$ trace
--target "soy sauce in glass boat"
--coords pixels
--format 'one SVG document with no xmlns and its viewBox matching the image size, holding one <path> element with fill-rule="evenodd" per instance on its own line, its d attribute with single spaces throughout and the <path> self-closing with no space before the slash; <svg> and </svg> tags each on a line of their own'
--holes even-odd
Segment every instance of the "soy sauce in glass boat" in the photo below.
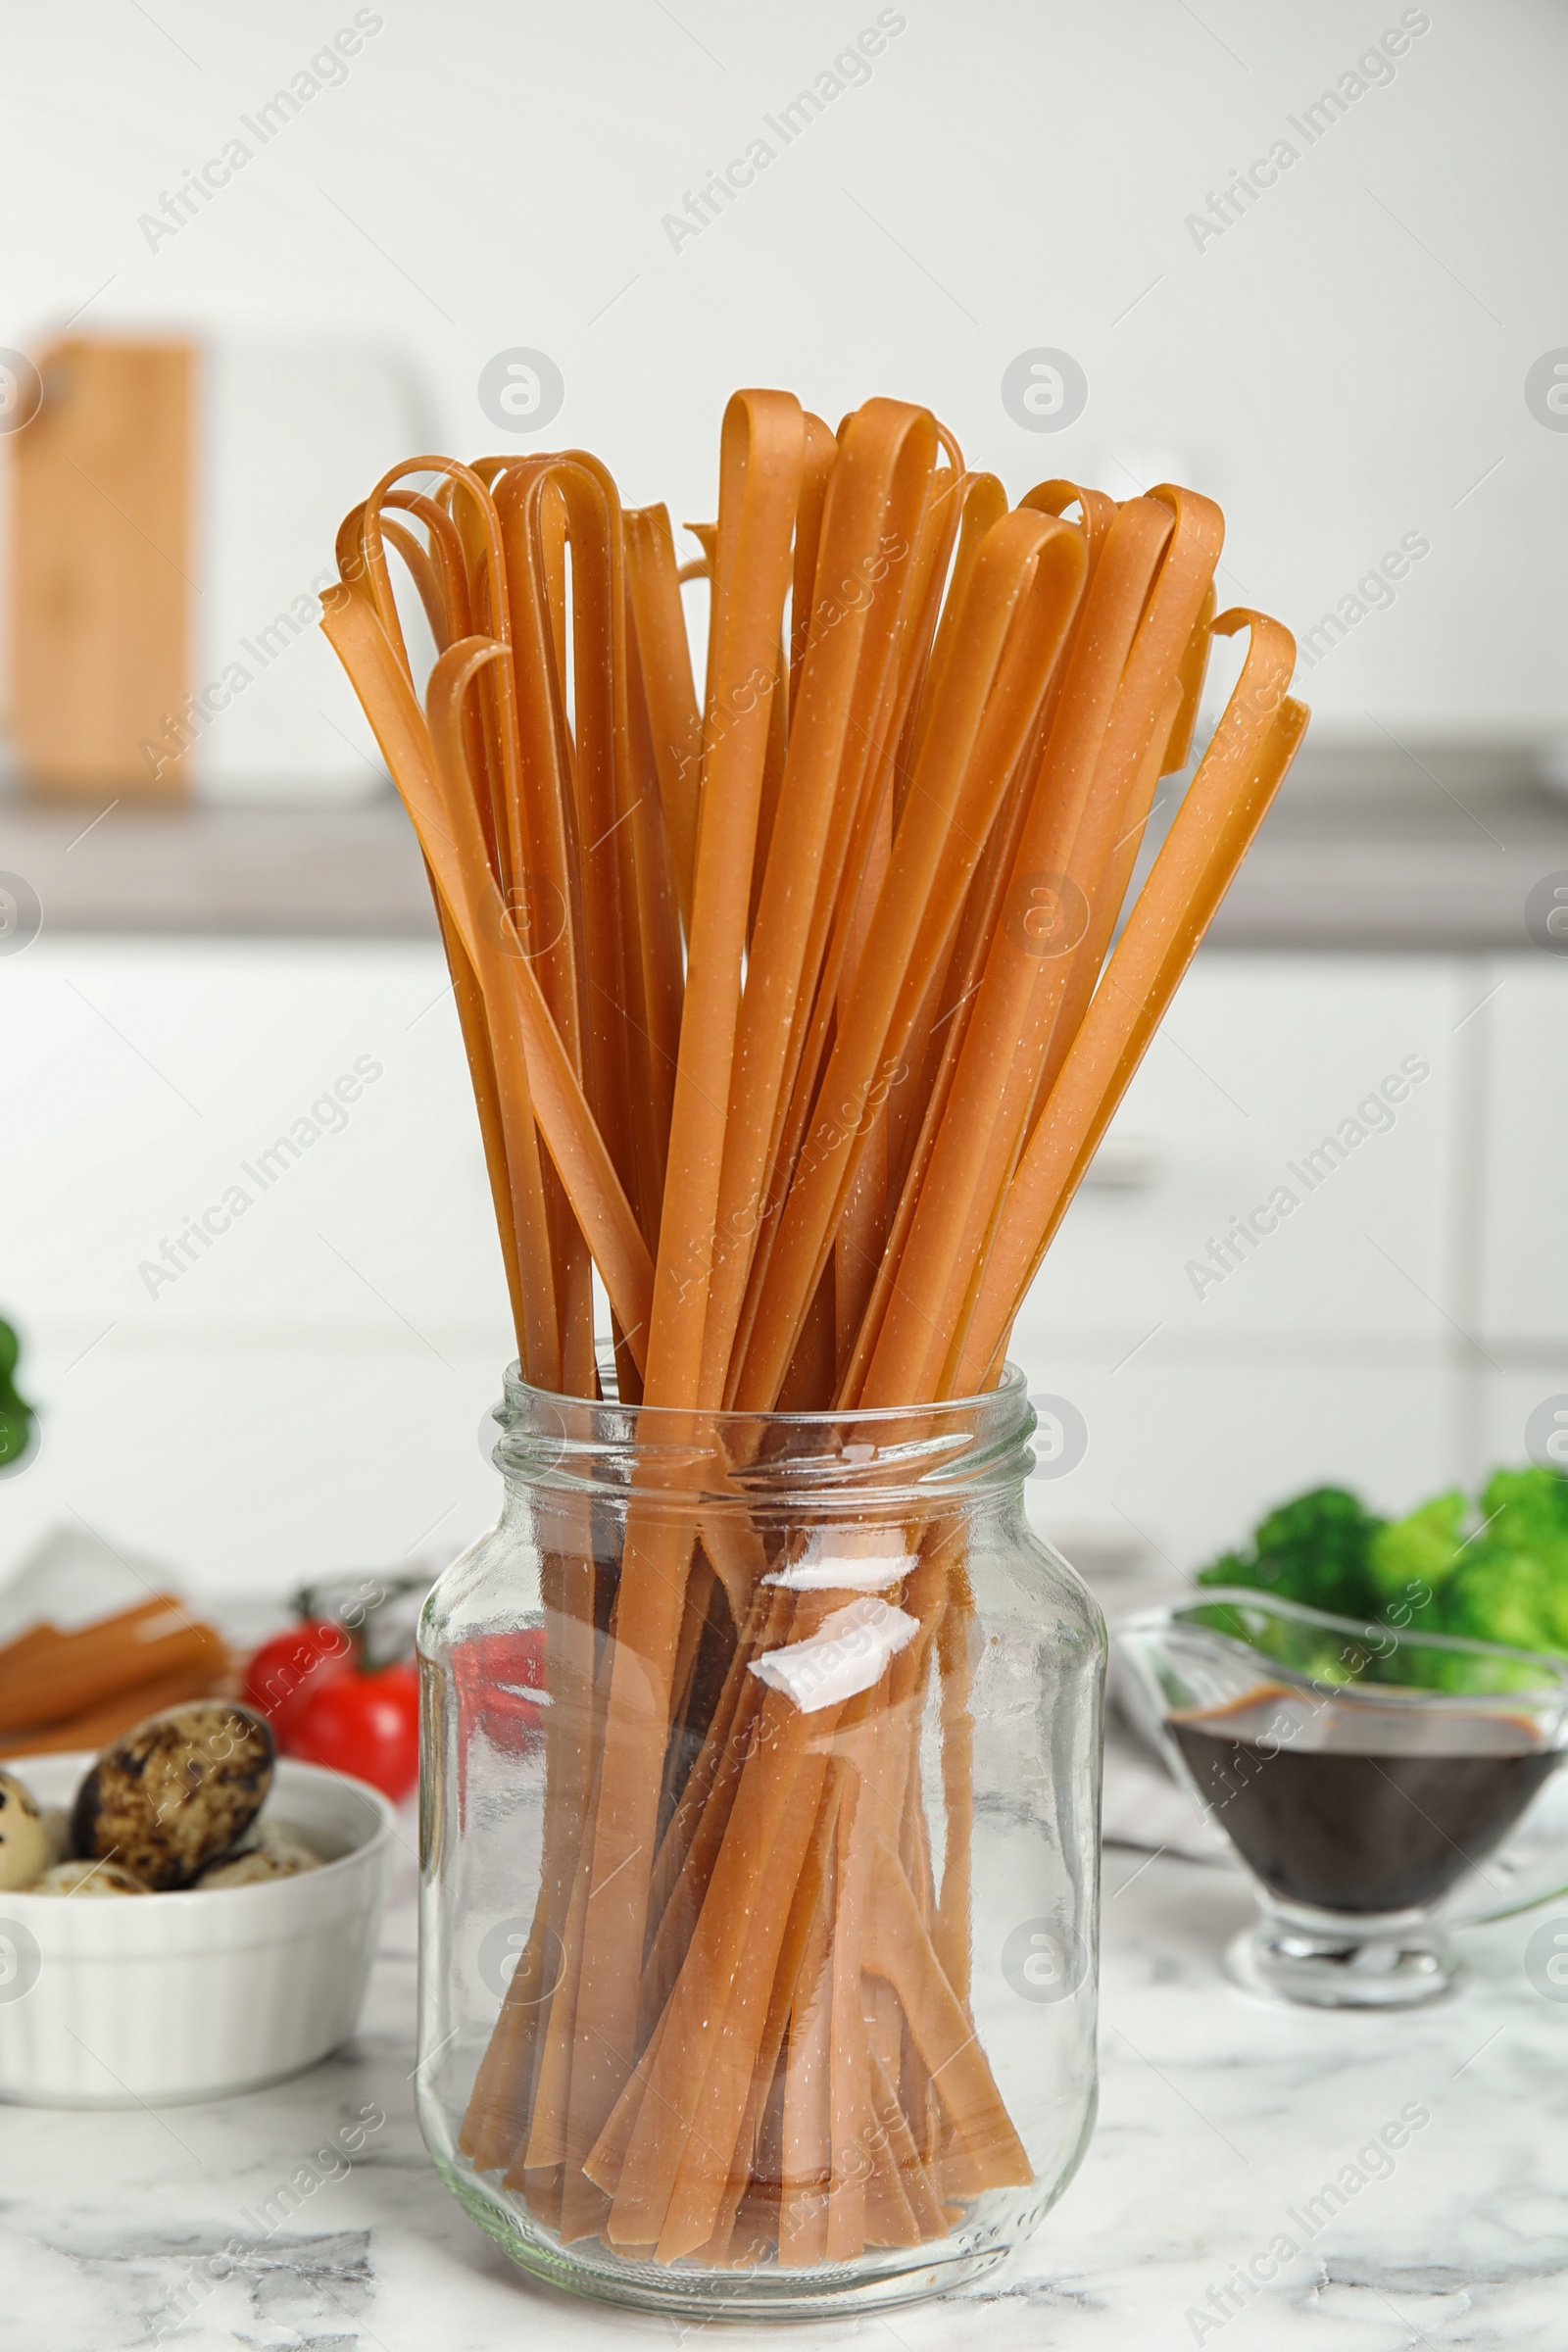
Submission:
<svg viewBox="0 0 1568 2352">
<path fill-rule="evenodd" d="M 1491 1853 L 1521 1815 L 1559 1760 L 1528 1716 L 1502 1712 L 1413 1709 L 1319 1700 L 1267 1682 L 1221 1706 L 1172 1715 L 1168 1728 L 1196 1787 L 1253 1872 L 1271 1891 L 1288 1900 L 1353 1914 L 1384 1912 L 1431 1903 Z"/>
<path fill-rule="evenodd" d="M 1396 2006 L 1433 1998 L 1456 1982 L 1457 1967 L 1434 1906 L 1470 1872 L 1481 1873 L 1560 1760 L 1568 1740 L 1568 1661 L 1423 1631 L 1346 1620 L 1247 1589 L 1212 1589 L 1201 1600 L 1144 1614 L 1116 1632 L 1124 1702 L 1163 1750 L 1202 1813 L 1224 1830 L 1257 1885 L 1263 1917 L 1229 1947 L 1226 1967 L 1250 1990 L 1317 2006 Z"/>
</svg>

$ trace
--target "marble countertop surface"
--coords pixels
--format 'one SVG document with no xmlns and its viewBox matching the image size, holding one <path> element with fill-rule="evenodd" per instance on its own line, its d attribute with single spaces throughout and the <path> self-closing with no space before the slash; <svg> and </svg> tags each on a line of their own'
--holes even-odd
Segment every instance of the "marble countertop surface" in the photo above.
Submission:
<svg viewBox="0 0 1568 2352">
<path fill-rule="evenodd" d="M 1525 1948 L 1550 1910 L 1460 1935 L 1470 1978 L 1460 1995 L 1425 2010 L 1385 2015 L 1265 2007 L 1225 1984 L 1219 1955 L 1251 1911 L 1240 1873 L 1188 1859 L 1106 1851 L 1101 2122 L 1081 2173 L 1029 2247 L 1001 2272 L 951 2301 L 789 2329 L 790 2344 L 968 2352 L 1157 2352 L 1222 2341 L 1225 2352 L 1369 2352 L 1454 2345 L 1560 2352 L 1568 2328 L 1568 2002 L 1543 1996 L 1526 1973 Z M 579 2303 L 527 2282 L 465 2216 L 426 2162 L 413 2110 L 415 1949 L 411 1826 L 362 2032 L 330 2061 L 271 2090 L 204 2105 L 101 2114 L 0 2108 L 0 2345 L 16 2352 L 114 2352 L 163 2341 L 184 2352 L 288 2347 L 293 2352 L 466 2352 L 678 2345 L 700 2330 L 742 2351 L 777 2329 L 672 2322 Z M 205 2261 L 238 2235 L 252 2250 L 213 2284 Z M 1374 2149 L 1383 2127 L 1419 2116 L 1396 2155 Z M 290 2182 L 298 2204 L 275 2229 L 261 2217 Z M 365 2144 L 351 2159 L 340 2148 L 360 2125 Z"/>
</svg>

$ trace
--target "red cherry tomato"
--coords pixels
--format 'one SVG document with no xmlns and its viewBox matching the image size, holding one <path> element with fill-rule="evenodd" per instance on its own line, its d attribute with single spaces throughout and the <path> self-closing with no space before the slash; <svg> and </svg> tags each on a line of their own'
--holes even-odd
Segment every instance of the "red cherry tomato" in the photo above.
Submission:
<svg viewBox="0 0 1568 2352">
<path fill-rule="evenodd" d="M 416 1787 L 418 1774 L 418 1675 L 413 1663 L 399 1663 L 374 1673 L 350 1672 L 332 1677 L 310 1696 L 292 1728 L 288 1751 L 295 1756 L 365 1780 L 398 1802 Z"/>
<path fill-rule="evenodd" d="M 542 1711 L 529 1692 L 543 1694 L 546 1682 L 545 1635 L 542 1628 L 525 1628 L 474 1637 L 454 1647 L 453 1664 L 463 1721 L 464 1744 L 478 1730 L 505 1752 L 521 1753 L 542 1736 Z"/>
<path fill-rule="evenodd" d="M 305 1621 L 272 1638 L 254 1653 L 246 1673 L 245 1697 L 270 1721 L 279 1747 L 287 1751 L 293 1729 L 310 1700 L 330 1680 L 354 1667 L 356 1649 L 351 1636 L 334 1620 Z"/>
</svg>

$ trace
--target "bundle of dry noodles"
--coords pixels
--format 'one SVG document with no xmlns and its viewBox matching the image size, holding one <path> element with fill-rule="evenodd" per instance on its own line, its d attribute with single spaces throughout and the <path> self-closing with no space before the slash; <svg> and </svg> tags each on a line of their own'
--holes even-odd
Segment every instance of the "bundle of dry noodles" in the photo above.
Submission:
<svg viewBox="0 0 1568 2352">
<path fill-rule="evenodd" d="M 1302 737 L 1289 633 L 1256 612 L 1213 611 L 1222 516 L 1199 494 L 1165 485 L 1127 503 L 1055 479 L 1014 506 L 925 409 L 873 398 L 832 430 L 784 392 L 735 394 L 722 421 L 717 514 L 682 567 L 663 508 L 623 509 L 607 468 L 584 453 L 400 466 L 345 522 L 324 625 L 363 702 L 426 856 L 471 1068 L 525 1378 L 540 1389 L 595 1397 L 594 1272 L 608 1297 L 620 1399 L 701 1414 L 865 1410 L 961 1397 L 996 1384 L 1013 1316 L 1142 1055 Z M 721 1517 L 633 1495 L 610 1594 L 591 1556 L 551 1562 L 552 1673 L 576 1683 L 575 1731 L 554 1733 L 535 1930 L 473 2086 L 464 2149 L 552 2230 L 666 2261 L 816 2263 L 942 2237 L 972 2199 L 1030 2174 L 970 2015 L 962 1835 L 934 1884 L 913 1725 L 936 1676 L 956 1759 L 944 1801 L 962 1805 L 961 1564 L 915 1524 L 859 1584 L 917 1628 L 855 1696 L 808 1708 L 766 1661 L 815 1637 L 841 1599 Z M 1212 637 L 1250 631 L 1239 679 L 1136 902 L 1124 904 L 1158 779 L 1186 767 Z M 419 694 L 389 564 L 411 577 L 436 649 Z M 706 675 L 696 683 L 681 590 L 699 579 L 708 593 Z"/>
</svg>

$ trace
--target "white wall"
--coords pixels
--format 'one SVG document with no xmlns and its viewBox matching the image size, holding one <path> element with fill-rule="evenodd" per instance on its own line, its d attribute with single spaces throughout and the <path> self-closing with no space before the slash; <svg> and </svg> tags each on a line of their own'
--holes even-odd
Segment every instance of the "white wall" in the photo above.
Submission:
<svg viewBox="0 0 1568 2352">
<path fill-rule="evenodd" d="M 350 4 L 221 11 L 190 0 L 85 0 L 68 16 L 2 0 L 7 74 L 0 343 L 29 344 L 62 323 L 189 326 L 225 344 L 344 339 L 401 355 L 459 453 L 497 445 L 475 392 L 485 363 L 515 345 L 550 353 L 566 384 L 548 441 L 601 450 L 632 501 L 666 497 L 676 519 L 711 514 L 720 408 L 737 382 L 786 382 L 830 418 L 873 390 L 929 399 L 1015 492 L 1046 473 L 1084 473 L 1115 490 L 1170 470 L 1217 493 L 1231 516 L 1224 588 L 1306 629 L 1407 532 L 1431 551 L 1302 682 L 1325 729 L 1568 733 L 1563 531 L 1568 442 L 1526 409 L 1525 372 L 1567 335 L 1568 218 L 1558 195 L 1568 22 L 1552 0 L 1432 0 L 1429 27 L 1242 219 L 1199 249 L 1186 220 L 1408 11 L 1338 0 L 1121 0 L 1114 6 L 901 0 L 906 27 L 718 220 L 675 250 L 662 220 L 876 20 L 878 7 L 603 0 L 594 8 L 379 0 L 380 30 L 189 222 L 152 248 L 138 222 L 353 20 Z M 50 1520 L 71 1510 L 209 1584 L 287 1586 L 306 1571 L 450 1547 L 486 1519 L 496 1492 L 472 1434 L 508 1350 L 502 1287 L 455 1026 L 432 951 L 59 943 L 46 938 L 3 970 L 8 1086 L 0 1150 L 0 1298 L 29 1338 L 24 1380 L 48 1411 L 37 1463 L 0 1486 L 0 1569 Z M 1563 1314 L 1530 1325 L 1534 1246 L 1559 1220 L 1544 1191 L 1493 1209 L 1485 1282 L 1497 1288 L 1496 1372 L 1478 1373 L 1445 1317 L 1475 1324 L 1457 1235 L 1479 1233 L 1480 1204 L 1448 1181 L 1465 1096 L 1447 1075 L 1403 1137 L 1337 1182 L 1324 1224 L 1286 1235 L 1234 1295 L 1181 1302 L 1182 1257 L 1313 1124 L 1462 1004 L 1459 965 L 1315 966 L 1215 958 L 1185 991 L 1169 1030 L 1250 1105 L 1253 1129 L 1162 1043 L 1124 1116 L 1165 1136 L 1169 1194 L 1083 1202 L 1020 1335 L 1032 1378 L 1078 1393 L 1098 1437 L 1082 1472 L 1035 1499 L 1059 1521 L 1103 1526 L 1114 1502 L 1184 1565 L 1307 1475 L 1361 1475 L 1386 1506 L 1519 1445 L 1521 1415 L 1555 1380 Z M 137 1265 L 364 1052 L 385 1065 L 351 1116 L 171 1290 L 149 1297 Z M 1090 384 L 1082 417 L 1054 436 L 1026 431 L 1002 405 L 1003 370 L 1037 345 L 1074 354 Z M 1554 992 L 1479 1075 L 1508 1109 L 1564 1032 Z M 1142 1238 L 1139 1295 L 1111 1314 L 1092 1278 L 1128 1229 Z M 386 459 L 385 424 L 322 382 L 338 444 L 362 431 L 367 484 Z M 1356 1235 L 1401 1250 L 1438 1303 L 1422 1306 Z M 1172 1332 L 1115 1370 L 1170 1292 Z M 1513 1149 L 1545 1185 L 1554 1145 L 1546 1128 Z M 318 515 L 322 563 L 339 514 Z"/>
<path fill-rule="evenodd" d="M 382 29 L 264 147 L 239 127 L 356 14 L 348 2 L 220 11 L 193 0 L 84 0 L 69 17 L 4 0 L 9 103 L 0 165 L 8 236 L 0 340 L 24 345 L 85 304 L 84 324 L 178 323 L 246 337 L 361 335 L 407 356 L 460 453 L 497 443 L 474 390 L 485 362 L 510 346 L 541 347 L 564 370 L 566 401 L 546 439 L 600 450 L 632 499 L 667 498 L 677 518 L 710 514 L 723 397 L 739 381 L 785 382 L 831 418 L 873 390 L 929 399 L 1015 491 L 1047 473 L 1084 471 L 1115 490 L 1169 466 L 1221 498 L 1231 518 L 1224 590 L 1306 629 L 1409 532 L 1431 541 L 1389 609 L 1370 612 L 1305 679 L 1325 731 L 1568 733 L 1563 549 L 1568 437 L 1535 421 L 1522 389 L 1532 362 L 1567 339 L 1568 214 L 1559 198 L 1568 20 L 1553 0 L 1434 0 L 1430 8 L 1280 0 L 1124 0 L 1088 10 L 1070 0 L 910 0 L 875 67 L 786 148 L 763 125 L 878 17 L 869 0 L 776 7 L 604 0 L 594 7 L 381 0 Z M 1037 345 L 1071 352 L 1090 382 L 1084 415 L 1055 436 L 1025 431 L 1001 405 L 1006 364 Z M 724 215 L 674 251 L 662 218 L 760 133 L 780 152 Z M 1410 17 L 1431 20 L 1391 71 L 1311 146 L 1288 122 Z M 238 133 L 257 151 L 197 218 L 150 250 L 137 219 Z M 1197 243 L 1186 217 L 1283 135 L 1300 157 L 1225 233 Z"/>
</svg>

